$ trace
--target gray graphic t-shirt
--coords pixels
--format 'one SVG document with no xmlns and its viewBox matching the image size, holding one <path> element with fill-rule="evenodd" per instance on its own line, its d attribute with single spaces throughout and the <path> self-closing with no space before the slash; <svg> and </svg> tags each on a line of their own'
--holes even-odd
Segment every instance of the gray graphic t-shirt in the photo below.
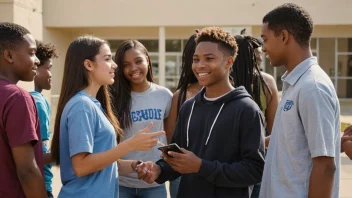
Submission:
<svg viewBox="0 0 352 198">
<path fill-rule="evenodd" d="M 167 88 L 160 86 L 156 84 L 152 83 L 149 89 L 143 92 L 132 92 L 132 106 L 131 111 L 132 125 L 129 129 L 125 129 L 124 132 L 125 139 L 132 137 L 135 133 L 144 128 L 147 127 L 150 122 L 153 122 L 153 128 L 148 132 L 155 132 L 164 130 L 164 120 L 168 117 L 171 106 L 172 94 Z M 158 144 L 149 151 L 134 151 L 127 154 L 121 159 L 130 160 L 134 160 L 151 161 L 155 162 L 160 159 L 160 152 L 157 148 L 162 145 Z M 146 188 L 158 186 L 158 183 L 148 184 L 142 180 L 138 180 L 136 172 L 127 176 L 119 176 L 119 185 L 132 188 Z M 165 135 L 161 135 L 163 136 L 159 136 L 159 140 L 162 144 L 167 145 L 167 140 Z"/>
</svg>

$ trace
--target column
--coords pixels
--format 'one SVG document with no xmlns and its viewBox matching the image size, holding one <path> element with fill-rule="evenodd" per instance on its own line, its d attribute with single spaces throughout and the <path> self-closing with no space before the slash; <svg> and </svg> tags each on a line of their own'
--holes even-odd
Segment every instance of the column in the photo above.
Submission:
<svg viewBox="0 0 352 198">
<path fill-rule="evenodd" d="M 164 86 L 166 85 L 165 80 L 165 27 L 159 27 L 159 74 L 158 72 L 159 85 Z"/>
</svg>

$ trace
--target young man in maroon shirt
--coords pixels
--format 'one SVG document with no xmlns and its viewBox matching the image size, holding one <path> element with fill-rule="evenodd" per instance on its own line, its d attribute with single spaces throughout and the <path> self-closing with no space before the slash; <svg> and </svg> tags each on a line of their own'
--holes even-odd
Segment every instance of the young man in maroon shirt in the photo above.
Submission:
<svg viewBox="0 0 352 198">
<path fill-rule="evenodd" d="M 0 159 L 1 163 L 0 170 L 0 197 L 15 198 L 21 198 L 25 197 L 30 198 L 38 198 L 47 197 L 45 187 L 43 175 L 43 159 L 41 139 L 38 116 L 34 100 L 30 94 L 16 85 L 20 80 L 25 81 L 33 81 L 39 61 L 35 55 L 36 51 L 36 42 L 28 30 L 16 24 L 4 22 L 0 24 Z"/>
</svg>

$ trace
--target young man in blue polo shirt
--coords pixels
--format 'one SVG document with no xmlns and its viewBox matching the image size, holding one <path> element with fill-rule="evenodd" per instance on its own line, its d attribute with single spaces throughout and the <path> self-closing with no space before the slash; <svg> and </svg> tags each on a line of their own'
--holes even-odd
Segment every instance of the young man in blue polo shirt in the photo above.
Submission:
<svg viewBox="0 0 352 198">
<path fill-rule="evenodd" d="M 260 195 L 261 198 L 283 197 L 287 198 L 314 197 L 324 198 L 339 197 L 340 161 L 340 107 L 333 83 L 329 77 L 318 64 L 317 58 L 312 56 L 310 45 L 310 40 L 313 29 L 313 23 L 309 13 L 299 6 L 289 3 L 278 7 L 271 11 L 263 18 L 262 35 L 264 42 L 263 50 L 274 67 L 283 66 L 288 70 L 282 77 L 283 85 L 282 98 L 277 110 L 265 164 Z"/>
</svg>

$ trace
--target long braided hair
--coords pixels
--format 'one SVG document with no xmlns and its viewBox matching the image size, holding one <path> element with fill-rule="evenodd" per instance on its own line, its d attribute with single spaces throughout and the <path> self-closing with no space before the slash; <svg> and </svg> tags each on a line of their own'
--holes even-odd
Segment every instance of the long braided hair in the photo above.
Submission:
<svg viewBox="0 0 352 198">
<path fill-rule="evenodd" d="M 179 112 L 180 108 L 182 105 L 186 100 L 186 96 L 188 85 L 191 84 L 198 82 L 198 81 L 192 70 L 193 58 L 193 56 L 195 52 L 196 45 L 195 40 L 196 34 L 193 34 L 188 40 L 184 48 L 182 58 L 181 73 L 179 81 L 177 88 L 179 90 L 179 94 L 177 104 L 177 113 Z M 195 31 L 198 33 L 198 30 Z"/>
<path fill-rule="evenodd" d="M 259 47 L 261 47 L 261 44 L 259 40 L 253 37 L 246 35 L 239 35 L 235 37 L 236 41 L 238 45 L 238 54 L 232 68 L 231 76 L 233 80 L 235 87 L 244 86 L 248 92 L 261 109 L 263 109 L 263 104 L 261 104 L 260 96 L 260 92 L 263 91 L 266 97 L 268 92 L 271 96 L 271 92 L 267 84 L 264 80 L 261 74 L 260 70 L 258 66 L 257 61 L 254 50 Z M 267 92 L 264 90 L 266 89 L 269 91 Z"/>
</svg>

